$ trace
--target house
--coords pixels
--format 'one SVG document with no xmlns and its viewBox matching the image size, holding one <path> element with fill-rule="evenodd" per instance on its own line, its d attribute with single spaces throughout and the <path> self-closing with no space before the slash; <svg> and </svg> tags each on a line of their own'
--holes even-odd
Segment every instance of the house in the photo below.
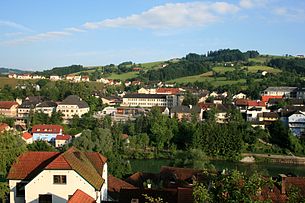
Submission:
<svg viewBox="0 0 305 203">
<path fill-rule="evenodd" d="M 55 138 L 55 147 L 58 148 L 63 147 L 65 145 L 70 143 L 72 139 L 72 136 L 70 135 L 62 135 L 58 134 Z"/>
<path fill-rule="evenodd" d="M 134 86 L 138 86 L 142 84 L 142 82 L 137 80 L 133 81 L 132 81 L 131 85 Z"/>
<path fill-rule="evenodd" d="M 203 116 L 203 111 L 200 107 L 196 106 L 192 106 L 188 107 L 189 106 L 178 105 L 180 106 L 176 106 L 170 109 L 170 117 L 172 118 L 176 118 L 180 121 L 184 119 L 191 121 L 193 116 L 194 116 L 200 121 L 202 120 Z"/>
<path fill-rule="evenodd" d="M 156 89 L 147 89 L 143 87 L 141 88 L 136 92 L 139 94 L 156 94 Z"/>
<path fill-rule="evenodd" d="M 43 98 L 41 97 L 36 97 L 32 96 L 34 97 L 27 97 L 17 109 L 17 122 L 21 124 L 21 123 L 25 123 L 25 120 L 28 118 L 31 111 L 35 111 L 36 106 L 40 103 L 41 103 Z"/>
<path fill-rule="evenodd" d="M 50 78 L 51 81 L 56 81 L 61 80 L 61 77 L 57 75 L 51 75 Z"/>
<path fill-rule="evenodd" d="M 284 98 L 282 97 L 289 98 L 294 98 L 295 96 L 295 92 L 297 89 L 297 87 L 269 87 L 263 91 L 262 96 L 262 101 L 264 102 L 268 102 L 269 99 L 276 98 Z"/>
<path fill-rule="evenodd" d="M 291 131 L 294 135 L 299 136 L 303 135 L 305 132 L 305 112 L 299 111 L 297 111 L 288 116 L 288 126 Z"/>
<path fill-rule="evenodd" d="M 89 76 L 82 76 L 81 79 L 82 82 L 89 82 L 90 81 Z"/>
<path fill-rule="evenodd" d="M 21 136 L 24 141 L 28 144 L 32 144 L 33 142 L 33 135 L 27 132 L 24 132 Z"/>
<path fill-rule="evenodd" d="M 85 114 L 89 112 L 90 109 L 89 108 L 88 104 L 79 97 L 80 96 L 74 95 L 70 95 L 61 102 L 58 105 L 56 109 L 57 112 L 61 112 L 63 114 L 63 118 L 64 120 L 68 120 L 73 118 L 73 116 L 77 116 L 80 117 Z"/>
<path fill-rule="evenodd" d="M 17 78 L 17 74 L 15 73 L 9 73 L 8 76 L 8 78 L 12 78 L 11 79 L 13 78 L 16 79 Z"/>
<path fill-rule="evenodd" d="M 57 103 L 52 101 L 46 101 L 39 103 L 35 108 L 35 112 L 45 113 L 46 114 L 50 117 L 51 117 L 53 112 L 56 112 Z"/>
<path fill-rule="evenodd" d="M 13 118 L 17 116 L 17 108 L 19 105 L 17 102 L 13 101 L 0 101 L 0 115 L 4 115 L 4 116 Z"/>
<path fill-rule="evenodd" d="M 180 89 L 178 88 L 157 88 L 156 93 L 157 94 L 170 94 L 174 95 L 180 93 Z"/>
<path fill-rule="evenodd" d="M 21 79 L 26 80 L 32 79 L 32 75 L 30 74 L 20 74 L 22 75 L 17 75 L 17 79 Z"/>
<path fill-rule="evenodd" d="M 102 78 L 98 79 L 95 81 L 103 83 L 104 84 L 109 84 L 109 80 L 106 78 Z"/>
<path fill-rule="evenodd" d="M 122 103 L 122 99 L 119 97 L 111 96 L 107 96 L 109 97 L 101 97 L 102 103 L 105 105 L 111 106 L 120 105 Z"/>
<path fill-rule="evenodd" d="M 11 129 L 9 125 L 5 123 L 0 123 L 0 134 L 6 131 L 9 131 Z"/>
<path fill-rule="evenodd" d="M 75 80 L 74 79 L 74 75 L 66 75 L 65 79 L 71 81 Z"/>
<path fill-rule="evenodd" d="M 34 125 L 32 129 L 33 140 L 35 141 L 38 140 L 42 140 L 50 142 L 50 141 L 54 142 L 57 135 L 62 135 L 63 133 L 63 127 L 60 125 Z"/>
<path fill-rule="evenodd" d="M 10 193 L 10 203 L 35 202 L 46 202 L 65 203 L 74 195 L 77 190 L 81 190 L 97 202 L 106 201 L 107 197 L 108 179 L 107 158 L 96 152 L 83 152 L 73 147 L 62 153 L 56 152 L 26 152 L 22 154 L 12 166 L 8 174 L 7 179 L 9 183 Z"/>
<path fill-rule="evenodd" d="M 124 87 L 127 87 L 131 85 L 131 81 L 125 81 L 124 85 L 126 86 Z"/>
<path fill-rule="evenodd" d="M 32 78 L 33 79 L 45 79 L 41 76 L 37 75 L 33 75 Z"/>
<path fill-rule="evenodd" d="M 237 94 L 232 97 L 234 99 L 232 100 L 241 99 L 246 99 L 247 97 L 247 95 L 243 93 L 239 93 Z"/>
</svg>

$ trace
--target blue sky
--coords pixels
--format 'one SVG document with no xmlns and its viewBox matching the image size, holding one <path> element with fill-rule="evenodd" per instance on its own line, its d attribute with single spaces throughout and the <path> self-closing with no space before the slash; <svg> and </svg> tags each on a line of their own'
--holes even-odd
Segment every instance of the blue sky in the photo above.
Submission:
<svg viewBox="0 0 305 203">
<path fill-rule="evenodd" d="M 124 61 L 132 61 L 138 63 L 170 59 L 176 57 L 181 57 L 191 52 L 200 53 L 225 48 L 238 48 L 243 51 L 250 50 L 257 50 L 261 53 L 278 55 L 291 54 L 305 54 L 305 0 L 233 0 L 229 1 L 155 0 L 88 0 L 6 0 L 1 2 L 0 11 L 0 67 L 17 68 L 25 70 L 38 70 L 49 69 L 56 66 L 79 64 L 87 66 L 96 65 L 117 64 Z"/>
</svg>

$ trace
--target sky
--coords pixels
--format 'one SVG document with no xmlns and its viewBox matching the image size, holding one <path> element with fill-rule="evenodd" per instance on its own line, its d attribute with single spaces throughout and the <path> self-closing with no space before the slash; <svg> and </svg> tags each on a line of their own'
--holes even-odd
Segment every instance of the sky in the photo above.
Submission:
<svg viewBox="0 0 305 203">
<path fill-rule="evenodd" d="M 230 0 L 226 1 L 184 0 L 60 0 L 3 0 L 0 4 L 0 67 L 13 68 L 24 70 L 42 70 L 75 64 L 87 66 L 118 64 L 125 61 L 140 63 L 165 60 L 178 57 L 182 57 L 189 53 L 204 54 L 208 51 L 228 48 L 232 49 L 236 48 L 243 51 L 256 50 L 263 54 L 278 55 L 292 54 L 290 55 L 305 54 L 305 0 Z"/>
</svg>

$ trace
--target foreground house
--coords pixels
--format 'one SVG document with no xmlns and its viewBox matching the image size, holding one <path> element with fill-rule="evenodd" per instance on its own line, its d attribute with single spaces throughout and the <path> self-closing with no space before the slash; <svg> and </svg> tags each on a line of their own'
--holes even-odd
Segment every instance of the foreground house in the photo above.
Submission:
<svg viewBox="0 0 305 203">
<path fill-rule="evenodd" d="M 64 153 L 54 152 L 27 152 L 18 157 L 17 162 L 12 165 L 7 178 L 9 182 L 10 194 L 10 203 L 36 202 L 53 203 L 66 203 L 70 197 L 79 193 L 78 190 L 80 190 L 84 193 L 92 198 L 97 202 L 100 202 L 107 199 L 108 178 L 107 162 L 107 158 L 96 152 L 81 152 L 75 148 L 71 148 Z"/>
</svg>

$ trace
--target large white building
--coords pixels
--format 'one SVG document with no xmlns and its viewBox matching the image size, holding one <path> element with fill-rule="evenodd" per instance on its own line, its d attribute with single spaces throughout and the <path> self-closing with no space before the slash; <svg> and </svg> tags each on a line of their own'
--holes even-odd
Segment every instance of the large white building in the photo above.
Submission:
<svg viewBox="0 0 305 203">
<path fill-rule="evenodd" d="M 140 107 L 151 107 L 155 106 L 166 107 L 170 108 L 176 106 L 181 105 L 181 103 L 180 96 L 176 95 L 156 94 L 126 94 L 123 98 L 123 102 L 121 106 Z"/>
<path fill-rule="evenodd" d="M 103 156 L 96 152 L 81 152 L 75 148 L 71 148 L 64 153 L 54 152 L 27 152 L 21 155 L 11 168 L 7 178 L 9 180 L 10 196 L 10 203 L 38 203 L 42 202 L 47 203 L 66 203 L 77 190 L 81 190 L 97 202 L 100 202 L 107 199 L 108 176 L 107 163 L 107 159 Z"/>
<path fill-rule="evenodd" d="M 64 100 L 60 103 L 58 105 L 56 110 L 58 111 L 56 112 L 61 112 L 63 115 L 63 119 L 66 120 L 72 119 L 74 115 L 81 117 L 82 115 L 87 113 L 89 112 L 89 108 L 88 104 L 79 97 L 75 95 L 70 95 Z"/>
</svg>

